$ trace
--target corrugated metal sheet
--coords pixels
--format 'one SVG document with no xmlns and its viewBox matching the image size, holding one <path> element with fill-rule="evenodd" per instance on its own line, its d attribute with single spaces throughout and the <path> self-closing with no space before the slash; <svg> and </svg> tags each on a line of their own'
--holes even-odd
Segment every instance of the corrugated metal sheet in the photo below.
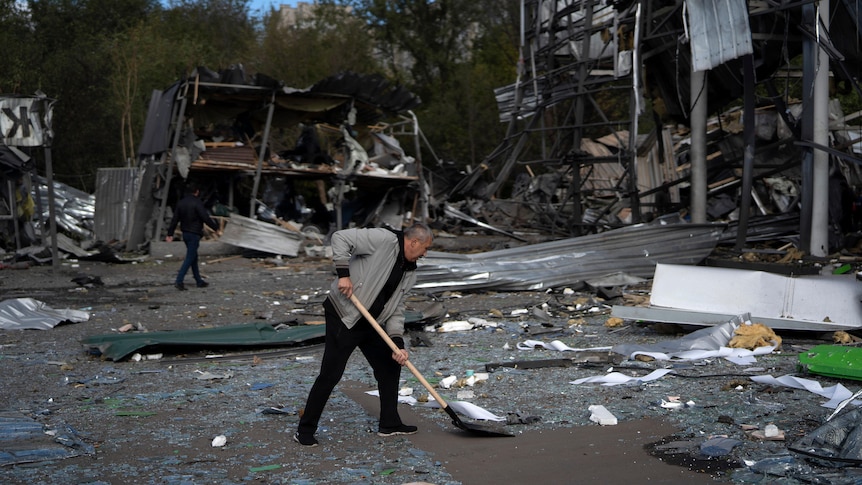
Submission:
<svg viewBox="0 0 862 485">
<path fill-rule="evenodd" d="M 575 285 L 590 279 L 621 272 L 640 277 L 652 278 L 657 263 L 697 264 L 713 251 L 726 226 L 722 224 L 691 224 L 679 222 L 667 224 L 659 223 L 639 224 L 592 235 L 475 254 L 450 254 L 430 251 L 418 266 L 416 288 L 436 291 L 489 289 L 507 291 L 534 290 Z"/>
<path fill-rule="evenodd" d="M 729 60 L 753 53 L 752 38 L 748 15 L 748 6 L 746 0 L 686 0 L 686 4 L 690 26 L 690 34 L 693 69 L 697 71 L 709 70 L 722 64 Z"/>
<path fill-rule="evenodd" d="M 97 171 L 97 183 L 95 199 L 94 231 L 96 239 L 105 242 L 117 240 L 121 241 L 127 238 L 131 218 L 133 203 L 136 197 L 138 180 L 136 168 L 102 168 Z"/>
</svg>

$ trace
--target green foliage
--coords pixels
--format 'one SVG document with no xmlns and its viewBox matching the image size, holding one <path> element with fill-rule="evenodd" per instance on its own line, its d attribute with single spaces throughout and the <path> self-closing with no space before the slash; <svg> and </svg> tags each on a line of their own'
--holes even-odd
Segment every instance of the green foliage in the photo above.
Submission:
<svg viewBox="0 0 862 485">
<path fill-rule="evenodd" d="M 19 87 L 21 94 L 32 94 L 39 89 L 55 100 L 53 124 L 55 135 L 53 143 L 54 172 L 58 180 L 87 190 L 95 180 L 95 168 L 122 163 L 112 128 L 119 125 L 119 114 L 111 107 L 110 92 L 106 78 L 112 72 L 110 39 L 136 22 L 138 18 L 148 15 L 155 5 L 151 0 L 92 0 L 84 1 L 62 0 L 31 0 L 28 4 L 33 46 L 29 49 L 31 66 L 38 66 Z"/>
<path fill-rule="evenodd" d="M 379 71 L 373 55 L 372 44 L 368 42 L 368 32 L 363 23 L 348 11 L 336 5 L 319 5 L 311 14 L 297 18 L 295 23 L 289 24 L 277 10 L 264 17 L 260 54 L 259 71 L 277 79 L 283 80 L 289 86 L 305 88 L 322 79 L 344 71 L 367 73 Z"/>
<path fill-rule="evenodd" d="M 325 4 L 348 6 L 366 23 L 369 34 L 368 41 L 372 42 L 385 73 L 394 80 L 403 83 L 420 96 L 424 104 L 416 111 L 423 131 L 432 144 L 437 155 L 459 167 L 479 163 L 501 140 L 506 128 L 499 120 L 493 88 L 513 83 L 516 76 L 518 34 L 519 30 L 518 4 L 517 0 L 401 0 L 397 1 L 373 0 L 329 1 Z M 422 159 L 429 159 L 431 154 L 424 154 Z"/>
<path fill-rule="evenodd" d="M 248 0 L 170 0 L 168 9 L 164 10 L 161 36 L 166 36 L 173 41 L 180 41 L 188 45 L 196 46 L 195 51 L 185 60 L 190 69 L 203 64 L 215 71 L 233 65 L 246 63 L 249 53 L 256 51 L 257 39 L 257 23 L 249 14 Z"/>
<path fill-rule="evenodd" d="M 493 89 L 515 81 L 518 31 L 518 0 L 366 1 L 321 0 L 315 4 L 311 14 L 290 26 L 284 23 L 275 7 L 254 18 L 246 0 L 32 0 L 22 9 L 18 0 L 0 0 L 0 62 L 0 92 L 29 95 L 41 90 L 54 100 L 54 138 L 52 146 L 56 179 L 91 192 L 97 168 L 132 164 L 153 89 L 165 89 L 200 65 L 217 70 L 241 63 L 249 75 L 260 72 L 301 89 L 338 72 L 380 73 L 418 94 L 424 102 L 417 112 L 421 127 L 440 157 L 464 165 L 479 163 L 499 142 L 507 126 L 499 122 Z"/>
<path fill-rule="evenodd" d="M 33 75 L 32 61 L 34 54 L 33 32 L 28 26 L 27 16 L 16 0 L 0 0 L 0 43 L 3 47 L 0 51 L 0 63 L 3 67 L 0 71 L 0 93 L 9 93 L 22 94 L 21 87 L 30 84 L 30 79 Z"/>
</svg>

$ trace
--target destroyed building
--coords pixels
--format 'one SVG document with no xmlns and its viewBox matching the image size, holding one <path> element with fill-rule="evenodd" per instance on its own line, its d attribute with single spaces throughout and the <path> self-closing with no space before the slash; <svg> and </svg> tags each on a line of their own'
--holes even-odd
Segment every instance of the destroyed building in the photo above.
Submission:
<svg viewBox="0 0 862 485">
<path fill-rule="evenodd" d="M 292 88 L 263 74 L 248 76 L 240 65 L 216 73 L 202 66 L 164 91 L 154 91 L 140 148 L 138 167 L 99 170 L 95 239 L 125 242 L 125 250 L 140 250 L 161 239 L 172 206 L 188 177 L 205 180 L 204 196 L 217 216 L 256 219 L 288 231 L 321 234 L 349 224 L 395 226 L 414 219 L 437 222 L 440 228 L 458 232 L 462 225 L 525 240 L 524 232 L 562 238 L 597 233 L 674 214 L 686 221 L 727 224 L 721 243 L 744 244 L 780 236 L 804 252 L 823 254 L 855 244 L 860 223 L 855 204 L 860 183 L 856 113 L 844 113 L 843 93 L 859 93 L 853 61 L 859 58 L 856 1 L 833 1 L 828 18 L 819 20 L 816 2 L 682 1 L 538 0 L 524 2 L 518 75 L 513 84 L 496 89 L 500 120 L 509 130 L 497 148 L 462 178 L 444 181 L 434 163 L 422 163 L 422 154 L 431 153 L 412 110 L 420 104 L 416 95 L 379 77 L 341 73 L 305 89 Z M 817 82 L 818 66 L 828 64 L 832 86 Z"/>
<path fill-rule="evenodd" d="M 688 220 L 739 223 L 741 234 L 759 235 L 756 226 L 781 220 L 781 233 L 794 237 L 802 251 L 812 250 L 811 237 L 828 233 L 829 242 L 814 242 L 814 252 L 827 252 L 843 246 L 842 235 L 858 231 L 858 214 L 852 212 L 859 185 L 859 127 L 851 124 L 858 114 L 843 112 L 838 93 L 860 93 L 856 60 L 860 58 L 858 1 L 808 2 L 723 0 L 693 1 L 534 0 L 522 2 L 521 57 L 515 82 L 496 90 L 501 122 L 509 124 L 506 137 L 471 173 L 441 196 L 471 216 L 508 232 L 520 227 L 566 236 L 599 232 L 678 211 Z M 828 221 L 811 213 L 820 203 L 828 204 Z M 832 72 L 831 81 L 817 81 L 818 73 Z"/>
<path fill-rule="evenodd" d="M 288 238 L 301 239 L 300 229 L 322 238 L 330 231 L 351 224 L 400 227 L 400 223 L 427 212 L 427 195 L 422 179 L 421 159 L 407 154 L 399 143 L 418 144 L 418 121 L 411 111 L 421 102 L 414 94 L 377 76 L 342 73 L 323 80 L 307 89 L 294 89 L 261 73 L 248 77 L 241 65 L 217 72 L 201 67 L 166 90 L 153 93 L 139 152 L 140 167 L 128 170 L 100 171 L 99 190 L 126 199 L 104 205 L 117 240 L 126 240 L 126 250 L 136 250 L 163 239 L 172 206 L 190 179 L 203 187 L 202 198 L 226 228 L 227 241 L 245 247 L 294 256 L 296 248 L 257 248 L 243 228 L 283 229 Z M 253 220 L 270 223 L 262 227 Z"/>
</svg>

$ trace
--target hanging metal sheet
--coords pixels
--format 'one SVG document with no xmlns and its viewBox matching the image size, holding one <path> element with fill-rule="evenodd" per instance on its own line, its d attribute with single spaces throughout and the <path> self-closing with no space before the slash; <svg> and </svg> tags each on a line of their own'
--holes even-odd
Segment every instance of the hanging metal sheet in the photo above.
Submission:
<svg viewBox="0 0 862 485">
<path fill-rule="evenodd" d="M 714 68 L 730 60 L 753 53 L 751 30 L 749 22 L 747 1 L 743 0 L 686 0 L 690 32 L 690 38 L 693 67 L 693 71 L 702 71 Z"/>
<path fill-rule="evenodd" d="M 4 96 L 0 98 L 0 144 L 12 146 L 37 147 L 50 144 L 53 134 L 51 127 L 53 100 L 43 97 Z"/>
<path fill-rule="evenodd" d="M 97 239 L 104 242 L 127 239 L 133 202 L 137 196 L 137 170 L 133 168 L 102 168 L 97 171 L 97 184 L 95 198 L 94 231 Z"/>
</svg>

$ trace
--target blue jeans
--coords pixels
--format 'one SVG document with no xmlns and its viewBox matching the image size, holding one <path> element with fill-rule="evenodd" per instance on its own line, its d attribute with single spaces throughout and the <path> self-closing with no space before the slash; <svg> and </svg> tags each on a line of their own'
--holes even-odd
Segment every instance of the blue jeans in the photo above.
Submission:
<svg viewBox="0 0 862 485">
<path fill-rule="evenodd" d="M 185 258 L 179 271 L 176 280 L 176 284 L 182 284 L 189 269 L 191 269 L 195 280 L 198 284 L 205 282 L 200 275 L 198 263 L 198 251 L 202 236 L 198 234 L 182 231 L 183 241 L 186 247 L 186 253 Z"/>
</svg>

